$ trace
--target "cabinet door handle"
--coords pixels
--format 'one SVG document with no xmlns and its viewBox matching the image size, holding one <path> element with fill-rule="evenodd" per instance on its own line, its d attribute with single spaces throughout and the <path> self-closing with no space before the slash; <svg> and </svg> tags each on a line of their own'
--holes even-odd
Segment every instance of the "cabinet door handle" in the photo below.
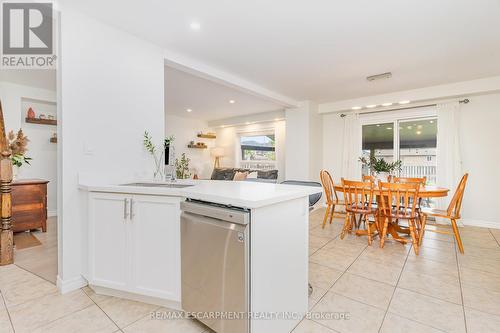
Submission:
<svg viewBox="0 0 500 333">
<path fill-rule="evenodd" d="M 124 200 L 124 213 L 123 211 L 124 216 L 124 220 L 126 220 L 128 217 L 128 200 L 126 197 Z"/>
<path fill-rule="evenodd" d="M 130 217 L 132 220 L 135 216 L 134 207 L 134 203 L 133 199 L 130 199 Z"/>
</svg>

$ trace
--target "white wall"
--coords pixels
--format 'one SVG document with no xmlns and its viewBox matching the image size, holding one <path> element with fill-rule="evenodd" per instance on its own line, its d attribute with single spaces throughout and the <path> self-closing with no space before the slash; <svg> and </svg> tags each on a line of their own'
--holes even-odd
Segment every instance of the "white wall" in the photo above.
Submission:
<svg viewBox="0 0 500 333">
<path fill-rule="evenodd" d="M 190 164 L 190 168 L 193 174 L 196 173 L 199 178 L 205 179 L 210 178 L 213 167 L 213 161 L 210 155 L 210 148 L 216 146 L 215 145 L 215 139 L 208 139 L 198 138 L 197 134 L 201 132 L 205 133 L 211 130 L 209 129 L 208 122 L 200 119 L 187 118 L 167 114 L 165 118 L 165 132 L 167 137 L 174 135 L 175 139 L 173 145 L 175 149 L 176 157 L 179 159 L 182 153 L 186 153 L 186 156 L 191 159 Z M 193 149 L 187 147 L 190 141 L 203 142 L 209 147 L 208 149 Z"/>
<path fill-rule="evenodd" d="M 276 149 L 276 154 L 278 174 L 278 180 L 279 182 L 286 179 L 287 175 L 285 173 L 286 149 L 285 145 L 286 141 L 286 122 L 281 120 L 246 125 L 232 126 L 216 129 L 217 137 L 216 142 L 216 146 L 225 148 L 225 155 L 221 161 L 221 165 L 225 167 L 238 167 L 238 157 L 241 153 L 239 149 L 239 136 L 244 133 L 248 134 L 271 130 L 275 131 Z"/>
<path fill-rule="evenodd" d="M 300 107 L 286 110 L 286 125 L 287 131 L 286 152 L 286 175 L 288 180 L 308 180 L 317 181 L 319 178 L 319 172 L 323 163 L 322 149 L 323 145 L 322 128 L 322 116 L 318 114 L 318 105 L 309 101 L 301 103 Z"/>
<path fill-rule="evenodd" d="M 346 176 L 341 174 L 342 172 L 342 162 L 344 139 L 344 121 L 339 114 L 333 113 L 322 115 L 323 121 L 323 132 L 322 130 L 323 144 L 322 148 L 323 154 L 323 168 L 329 171 L 335 182 L 340 182 L 341 177 Z"/>
<path fill-rule="evenodd" d="M 463 202 L 463 223 L 468 224 L 480 224 L 500 228 L 500 213 L 498 209 L 498 188 L 500 188 L 500 172 L 499 174 L 500 157 L 498 145 L 500 141 L 500 94 L 496 94 L 470 97 L 471 103 L 461 106 L 460 127 L 460 141 L 463 172 L 469 172 L 469 178 Z"/>
<path fill-rule="evenodd" d="M 54 126 L 31 124 L 25 122 L 27 109 L 27 105 L 31 105 L 37 114 L 44 113 L 46 114 L 51 113 L 55 115 L 56 111 L 55 105 L 32 102 L 28 103 L 22 103 L 22 98 L 29 98 L 52 102 L 56 102 L 56 92 L 52 90 L 43 89 L 6 82 L 0 82 L 0 99 L 2 106 L 7 134 L 11 129 L 16 133 L 21 127 L 30 141 L 28 145 L 28 151 L 26 155 L 32 158 L 31 165 L 23 165 L 20 169 L 18 175 L 18 179 L 29 178 L 41 178 L 49 181 L 47 191 L 47 205 L 49 216 L 54 216 L 57 212 L 57 144 L 51 143 L 49 140 L 53 133 L 58 129 Z"/>
<path fill-rule="evenodd" d="M 309 114 L 308 110 L 303 106 L 299 108 L 289 109 L 286 110 L 286 139 L 286 174 L 287 180 L 307 180 L 310 174 L 309 163 L 308 159 L 311 146 L 309 138 Z"/>
<path fill-rule="evenodd" d="M 149 43 L 78 13 L 62 3 L 61 10 L 61 44 L 58 83 L 59 111 L 62 122 L 60 129 L 61 174 L 62 182 L 59 206 L 61 219 L 59 225 L 59 268 L 58 285 L 64 291 L 77 288 L 86 282 L 80 277 L 85 268 L 86 222 L 85 193 L 78 190 L 79 180 L 118 182 L 132 179 L 142 175 L 152 175 L 152 162 L 142 146 L 142 136 L 145 128 L 161 143 L 165 133 L 164 110 L 164 67 L 163 50 Z"/>
</svg>

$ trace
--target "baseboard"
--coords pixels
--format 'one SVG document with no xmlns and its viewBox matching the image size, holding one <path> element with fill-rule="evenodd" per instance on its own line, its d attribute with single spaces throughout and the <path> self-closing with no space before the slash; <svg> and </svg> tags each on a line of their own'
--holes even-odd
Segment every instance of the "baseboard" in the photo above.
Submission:
<svg viewBox="0 0 500 333">
<path fill-rule="evenodd" d="M 165 307 L 171 309 L 177 310 L 181 310 L 181 303 L 179 302 L 148 296 L 117 290 L 99 286 L 89 285 L 90 288 L 94 290 L 95 293 L 102 295 L 110 296 L 127 299 L 135 301 L 144 302 L 142 303 L 152 304 Z"/>
<path fill-rule="evenodd" d="M 492 222 L 493 221 L 480 220 L 463 218 L 461 221 L 466 226 L 470 226 L 487 228 L 496 229 L 500 229 L 500 223 Z"/>
<path fill-rule="evenodd" d="M 55 211 L 48 211 L 47 214 L 48 217 L 53 217 L 57 216 L 57 210 L 53 210 Z"/>
<path fill-rule="evenodd" d="M 63 294 L 76 290 L 88 285 L 88 283 L 86 279 L 81 276 L 75 277 L 71 279 L 66 280 L 62 280 L 58 274 L 56 284 L 59 291 Z"/>
</svg>

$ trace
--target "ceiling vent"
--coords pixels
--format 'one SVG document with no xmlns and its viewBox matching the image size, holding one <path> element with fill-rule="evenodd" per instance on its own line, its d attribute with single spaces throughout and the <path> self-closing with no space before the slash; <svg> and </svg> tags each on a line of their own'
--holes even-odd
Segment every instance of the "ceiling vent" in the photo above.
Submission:
<svg viewBox="0 0 500 333">
<path fill-rule="evenodd" d="M 366 78 L 368 81 L 372 81 L 384 79 L 388 79 L 392 77 L 392 73 L 391 72 L 387 72 L 385 73 L 369 76 Z"/>
</svg>

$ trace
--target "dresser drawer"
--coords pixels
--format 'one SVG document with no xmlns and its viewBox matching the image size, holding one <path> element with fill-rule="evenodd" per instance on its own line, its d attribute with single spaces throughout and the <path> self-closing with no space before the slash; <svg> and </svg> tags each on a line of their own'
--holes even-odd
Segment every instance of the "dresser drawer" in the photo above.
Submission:
<svg viewBox="0 0 500 333">
<path fill-rule="evenodd" d="M 13 231 L 17 232 L 40 228 L 44 231 L 46 230 L 47 208 L 47 181 L 41 180 L 21 180 L 13 183 L 12 190 L 12 215 Z"/>
</svg>

